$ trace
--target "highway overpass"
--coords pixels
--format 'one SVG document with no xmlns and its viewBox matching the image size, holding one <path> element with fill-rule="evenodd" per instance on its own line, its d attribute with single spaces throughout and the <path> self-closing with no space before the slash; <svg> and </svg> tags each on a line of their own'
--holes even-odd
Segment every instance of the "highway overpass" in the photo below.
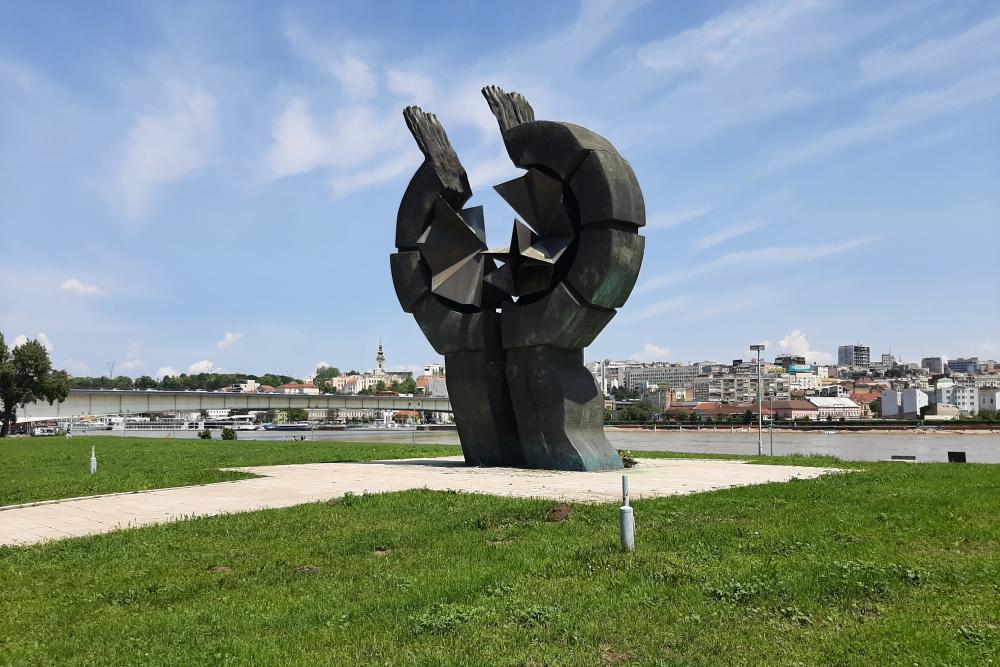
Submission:
<svg viewBox="0 0 1000 667">
<path fill-rule="evenodd" d="M 329 410 L 334 409 L 409 410 L 443 412 L 452 412 L 452 407 L 448 398 L 432 397 L 346 395 L 327 394 L 317 395 L 301 395 L 266 393 L 251 394 L 195 391 L 114 390 L 71 389 L 65 402 L 50 405 L 46 402 L 34 403 L 18 409 L 18 422 L 65 419 L 86 416 L 142 414 L 156 412 L 188 412 L 213 409 L 259 410 L 296 408 Z"/>
</svg>

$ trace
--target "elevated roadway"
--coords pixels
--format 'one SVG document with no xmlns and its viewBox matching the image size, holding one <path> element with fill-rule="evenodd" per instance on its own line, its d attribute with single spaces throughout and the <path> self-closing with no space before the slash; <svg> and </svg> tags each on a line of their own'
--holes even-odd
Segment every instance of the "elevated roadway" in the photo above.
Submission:
<svg viewBox="0 0 1000 667">
<path fill-rule="evenodd" d="M 379 396 L 326 394 L 314 395 L 263 393 L 252 394 L 194 391 L 119 390 L 71 389 L 65 401 L 50 405 L 46 402 L 34 403 L 18 409 L 18 422 L 28 422 L 94 416 L 141 414 L 157 412 L 186 412 L 215 409 L 248 409 L 259 410 L 296 408 L 311 409 L 335 409 L 408 410 L 442 412 L 453 412 L 449 399 L 440 397 Z"/>
</svg>

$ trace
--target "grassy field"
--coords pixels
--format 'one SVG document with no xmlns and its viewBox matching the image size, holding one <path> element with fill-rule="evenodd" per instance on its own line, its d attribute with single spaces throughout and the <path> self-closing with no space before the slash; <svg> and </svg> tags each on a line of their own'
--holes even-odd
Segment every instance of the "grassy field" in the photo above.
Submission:
<svg viewBox="0 0 1000 667">
<path fill-rule="evenodd" d="M 248 474 L 220 471 L 221 467 L 229 467 L 453 455 L 461 454 L 458 446 L 365 444 L 329 442 L 239 441 L 133 438 L 114 436 L 87 436 L 68 439 L 61 437 L 39 438 L 9 438 L 0 440 L 0 506 L 50 499 L 188 485 L 249 478 Z M 98 475 L 88 475 L 91 446 L 96 447 L 99 464 Z"/>
<path fill-rule="evenodd" d="M 0 664 L 177 665 L 209 664 L 300 665 L 547 665 L 683 664 L 810 665 L 967 665 L 996 663 L 1000 642 L 1000 466 L 874 463 L 854 466 L 851 474 L 636 502 L 638 551 L 625 555 L 617 549 L 617 509 L 612 505 L 575 505 L 566 521 L 548 521 L 553 503 L 424 491 L 344 498 L 336 502 L 184 522 L 0 552 Z M 369 447 L 331 444 L 345 458 L 366 458 Z"/>
</svg>

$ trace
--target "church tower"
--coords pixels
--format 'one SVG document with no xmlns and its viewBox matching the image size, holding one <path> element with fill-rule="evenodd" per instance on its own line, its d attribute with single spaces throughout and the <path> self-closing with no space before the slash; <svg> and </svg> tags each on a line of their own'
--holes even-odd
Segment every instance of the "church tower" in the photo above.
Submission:
<svg viewBox="0 0 1000 667">
<path fill-rule="evenodd" d="M 376 357 L 376 363 L 374 373 L 377 376 L 381 376 L 385 374 L 385 356 L 383 351 L 383 347 L 381 339 L 380 340 Z"/>
</svg>

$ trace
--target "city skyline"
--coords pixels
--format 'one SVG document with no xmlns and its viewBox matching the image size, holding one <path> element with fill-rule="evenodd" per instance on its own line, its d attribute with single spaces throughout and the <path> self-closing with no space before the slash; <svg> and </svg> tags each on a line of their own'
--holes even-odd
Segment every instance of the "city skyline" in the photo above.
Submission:
<svg viewBox="0 0 1000 667">
<path fill-rule="evenodd" d="M 491 82 L 526 93 L 543 117 L 583 123 L 608 136 L 633 164 L 647 198 L 646 260 L 633 297 L 586 353 L 587 359 L 726 360 L 750 356 L 748 345 L 764 341 L 769 358 L 784 352 L 835 362 L 839 345 L 856 343 L 918 363 L 925 356 L 1000 358 L 1000 309 L 994 308 L 998 271 L 953 260 L 1000 243 L 997 134 L 1000 122 L 1000 14 L 988 3 L 896 5 L 749 2 L 667 8 L 653 3 L 584 3 L 573 13 L 561 6 L 525 5 L 537 19 L 524 26 L 516 7 L 438 7 L 326 8 L 316 5 L 176 5 L 167 11 L 124 3 L 0 8 L 0 124 L 5 252 L 0 262 L 0 330 L 10 339 L 43 336 L 56 364 L 77 375 L 102 375 L 111 359 L 128 376 L 216 369 L 305 376 L 322 361 L 346 369 L 370 367 L 376 340 L 384 338 L 391 370 L 412 369 L 438 359 L 394 297 L 388 269 L 396 207 L 419 153 L 406 134 L 400 110 L 413 102 L 441 116 L 470 173 L 492 245 L 502 245 L 514 214 L 489 188 L 520 173 L 508 161 L 478 87 Z"/>
</svg>

